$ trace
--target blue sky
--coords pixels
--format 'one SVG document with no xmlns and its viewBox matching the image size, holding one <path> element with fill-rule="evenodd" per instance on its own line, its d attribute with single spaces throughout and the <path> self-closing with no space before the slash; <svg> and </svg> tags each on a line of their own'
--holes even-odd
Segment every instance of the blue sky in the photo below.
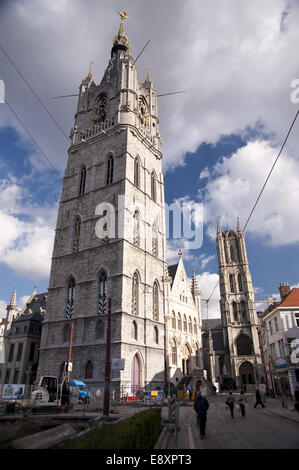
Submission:
<svg viewBox="0 0 299 470">
<path fill-rule="evenodd" d="M 100 81 L 108 61 L 112 41 L 120 23 L 116 10 L 127 8 L 129 18 L 125 25 L 135 58 L 149 38 L 150 44 L 138 61 L 139 80 L 143 80 L 149 63 L 154 84 L 160 93 L 183 90 L 188 93 L 160 98 L 159 111 L 165 181 L 165 199 L 169 204 L 178 198 L 198 202 L 202 196 L 204 207 L 204 227 L 203 246 L 198 250 L 185 250 L 184 241 L 168 243 L 168 257 L 170 265 L 176 261 L 176 253 L 181 247 L 188 276 L 195 268 L 204 299 L 208 297 L 217 281 L 218 268 L 215 241 L 216 222 L 220 219 L 223 228 L 234 228 L 238 216 L 243 225 L 277 154 L 298 106 L 290 101 L 291 81 L 299 77 L 298 55 L 294 44 L 298 43 L 299 1 L 253 1 L 244 5 L 234 0 L 226 2 L 177 1 L 151 2 L 132 0 L 125 6 L 118 0 L 108 5 L 103 1 L 89 0 L 92 8 L 86 9 L 84 0 L 25 0 L 0 2 L 0 43 L 53 114 L 67 135 L 72 126 L 77 99 L 52 100 L 52 96 L 76 92 L 92 61 L 96 82 Z M 0 79 L 4 80 L 6 98 L 51 161 L 61 177 L 53 171 L 5 104 L 0 104 L 0 256 L 0 315 L 3 316 L 14 286 L 16 286 L 19 306 L 30 295 L 36 282 L 39 292 L 47 290 L 51 254 L 63 173 L 67 156 L 67 142 L 0 50 Z M 299 282 L 296 259 L 299 254 L 299 220 L 297 216 L 299 195 L 298 121 L 245 233 L 253 283 L 259 298 L 277 293 L 281 280 L 296 286 Z M 216 289 L 210 315 L 218 315 L 218 294 Z"/>
</svg>

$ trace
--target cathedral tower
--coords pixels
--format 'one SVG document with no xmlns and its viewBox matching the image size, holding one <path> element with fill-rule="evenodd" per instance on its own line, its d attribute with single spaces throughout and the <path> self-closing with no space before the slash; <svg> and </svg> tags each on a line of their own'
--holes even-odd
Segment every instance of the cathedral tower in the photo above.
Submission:
<svg viewBox="0 0 299 470">
<path fill-rule="evenodd" d="M 40 351 L 39 374 L 60 375 L 69 353 L 70 331 L 73 331 L 71 355 L 72 377 L 84 379 L 88 385 L 100 386 L 104 384 L 108 299 L 111 298 L 111 358 L 125 358 L 125 367 L 123 371 L 112 370 L 111 380 L 114 387 L 125 386 L 136 388 L 151 383 L 160 384 L 164 382 L 164 273 L 166 268 L 165 257 L 164 188 L 161 161 L 157 93 L 149 73 L 143 82 L 138 81 L 136 64 L 124 28 L 125 13 L 121 12 L 121 23 L 112 45 L 110 60 L 100 83 L 96 85 L 91 68 L 80 85 L 77 110 L 63 183 L 56 229 L 48 296 L 46 319 L 44 323 Z"/>
<path fill-rule="evenodd" d="M 260 374 L 261 356 L 259 346 L 257 327 L 257 317 L 252 282 L 248 262 L 245 242 L 245 238 L 238 219 L 236 231 L 230 230 L 222 232 L 219 222 L 217 229 L 217 247 L 219 266 L 219 272 L 220 292 L 221 296 L 220 305 L 223 328 L 225 355 L 224 365 L 228 376 L 242 383 L 255 383 L 260 380 Z"/>
</svg>

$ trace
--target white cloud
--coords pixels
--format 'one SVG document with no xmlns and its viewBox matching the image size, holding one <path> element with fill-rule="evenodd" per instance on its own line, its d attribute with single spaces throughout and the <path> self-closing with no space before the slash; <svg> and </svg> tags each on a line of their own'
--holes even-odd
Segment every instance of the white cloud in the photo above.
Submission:
<svg viewBox="0 0 299 470">
<path fill-rule="evenodd" d="M 298 77 L 296 45 L 299 39 L 299 3 L 291 0 L 286 8 L 286 0 L 253 0 L 249 3 L 235 0 L 206 2 L 170 0 L 149 2 L 137 0 L 130 0 L 126 28 L 135 58 L 149 38 L 150 44 L 138 61 L 139 79 L 143 81 L 147 64 L 151 62 L 151 75 L 160 94 L 183 89 L 188 93 L 160 98 L 159 108 L 165 167 L 183 164 L 186 151 L 194 152 L 202 142 L 216 143 L 220 136 L 243 132 L 257 123 L 279 143 L 296 109 L 290 100 L 292 80 Z M 108 63 L 112 41 L 120 23 L 115 11 L 123 7 L 121 0 L 110 3 L 88 0 L 88 9 L 84 0 L 45 1 L 33 0 L 19 0 L 2 9 L 0 20 L 1 41 L 33 87 L 44 100 L 67 134 L 72 126 L 77 99 L 51 100 L 52 96 L 76 92 L 83 76 L 87 73 L 90 61 L 95 61 L 94 70 L 98 84 Z M 2 78 L 6 84 L 6 94 L 55 165 L 62 171 L 65 164 L 66 142 L 26 88 L 2 54 L 0 60 Z M 10 113 L 3 113 L 1 119 L 2 125 L 8 122 L 17 125 Z"/>
<path fill-rule="evenodd" d="M 220 302 L 220 294 L 218 281 L 219 279 L 219 275 L 215 273 L 205 272 L 197 276 L 198 284 L 200 290 L 202 294 L 202 318 L 218 318 L 221 316 L 220 313 L 219 300 Z M 211 297 L 209 303 L 203 302 L 203 300 L 207 300 Z"/>
<path fill-rule="evenodd" d="M 25 190 L 13 182 L 6 180 L 0 182 L 0 187 L 2 190 L 0 194 L 0 226 L 6 229 L 0 231 L 0 261 L 8 266 L 17 273 L 36 281 L 49 276 L 54 236 L 54 230 L 56 207 L 40 207 L 28 204 L 25 200 L 27 195 Z"/>
<path fill-rule="evenodd" d="M 228 158 L 223 159 L 215 165 L 212 171 L 212 176 L 208 181 L 206 187 L 206 195 L 204 205 L 204 222 L 209 225 L 207 232 L 211 237 L 215 237 L 217 219 L 222 218 L 222 225 L 226 226 L 226 213 L 229 226 L 235 226 L 237 215 L 243 227 L 278 153 L 279 149 L 271 146 L 264 140 L 250 142 Z M 285 150 L 277 163 L 248 225 L 246 231 L 266 241 L 272 245 L 276 246 L 294 243 L 299 241 L 299 218 L 294 216 L 297 212 L 299 196 L 299 161 Z"/>
<path fill-rule="evenodd" d="M 6 309 L 7 305 L 7 302 L 3 300 L 0 299 L 0 318 L 5 318 L 7 313 Z"/>
<path fill-rule="evenodd" d="M 201 269 L 204 269 L 211 260 L 215 259 L 216 256 L 215 255 L 205 256 L 207 255 L 202 255 L 198 258 L 200 259 L 200 265 Z"/>
</svg>

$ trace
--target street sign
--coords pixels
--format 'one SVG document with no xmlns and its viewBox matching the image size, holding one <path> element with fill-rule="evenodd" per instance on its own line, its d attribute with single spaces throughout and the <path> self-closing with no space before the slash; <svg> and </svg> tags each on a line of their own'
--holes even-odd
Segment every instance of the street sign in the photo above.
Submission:
<svg viewBox="0 0 299 470">
<path fill-rule="evenodd" d="M 112 370 L 124 370 L 125 366 L 125 359 L 119 358 L 114 358 L 116 359 L 112 359 Z"/>
<path fill-rule="evenodd" d="M 70 372 L 72 371 L 72 362 L 70 362 L 68 363 L 68 367 L 67 371 Z"/>
</svg>

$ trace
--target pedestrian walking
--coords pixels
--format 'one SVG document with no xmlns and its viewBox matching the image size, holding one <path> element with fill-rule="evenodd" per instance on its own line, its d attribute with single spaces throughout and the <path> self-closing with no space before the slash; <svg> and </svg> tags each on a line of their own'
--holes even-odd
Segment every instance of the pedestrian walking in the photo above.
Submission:
<svg viewBox="0 0 299 470">
<path fill-rule="evenodd" d="M 235 399 L 232 394 L 232 391 L 229 391 L 229 395 L 225 403 L 229 408 L 230 409 L 231 417 L 232 419 L 234 416 L 234 407 Z"/>
<path fill-rule="evenodd" d="M 261 394 L 259 388 L 257 388 L 256 391 L 256 402 L 254 406 L 254 408 L 257 408 L 257 405 L 259 404 L 263 407 L 261 408 L 265 408 L 265 405 L 263 403 Z"/>
<path fill-rule="evenodd" d="M 240 407 L 240 409 L 242 417 L 245 417 L 245 409 L 246 401 L 247 401 L 245 397 L 244 391 L 242 390 L 237 400 L 237 403 Z"/>
<path fill-rule="evenodd" d="M 200 391 L 201 390 L 197 391 L 196 397 L 194 401 L 194 410 L 196 411 L 197 415 L 197 425 L 199 426 L 201 439 L 205 436 L 205 432 L 207 416 L 207 411 L 209 407 L 209 403 L 206 397 L 202 396 Z"/>
</svg>

